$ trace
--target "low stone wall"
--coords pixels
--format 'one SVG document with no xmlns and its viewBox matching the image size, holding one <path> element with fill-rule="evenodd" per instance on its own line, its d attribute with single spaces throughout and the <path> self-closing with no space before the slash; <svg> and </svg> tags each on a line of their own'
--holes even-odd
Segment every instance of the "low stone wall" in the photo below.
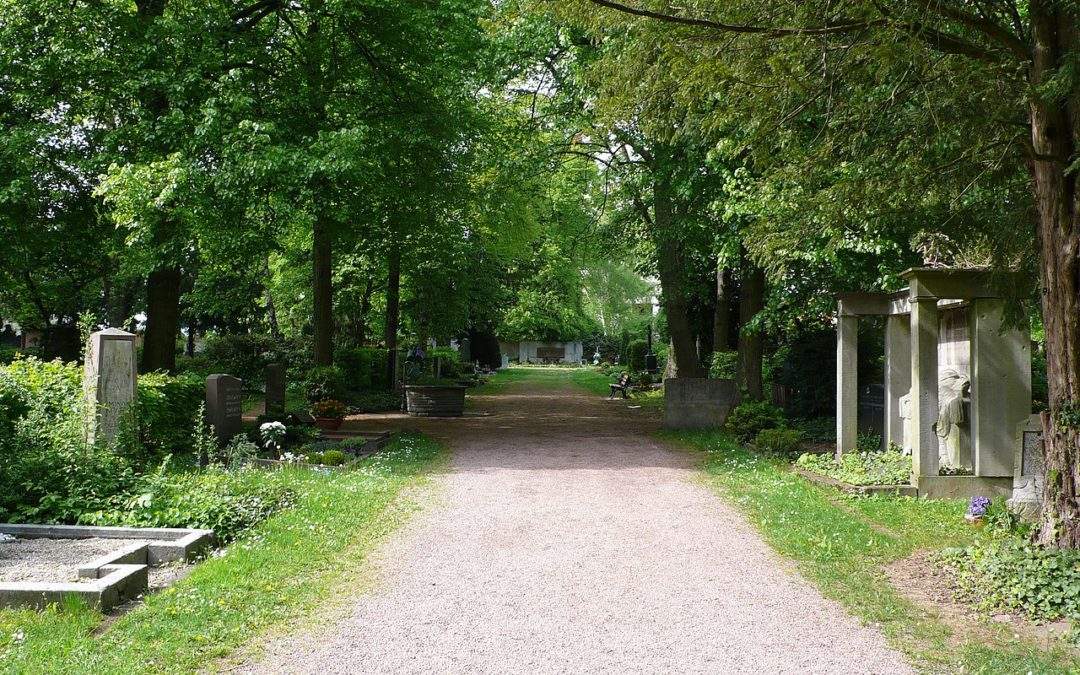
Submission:
<svg viewBox="0 0 1080 675">
<path fill-rule="evenodd" d="M 465 386 L 441 386 L 407 385 L 406 392 L 407 413 L 417 416 L 451 417 L 462 416 L 464 412 L 465 396 Z"/>
<path fill-rule="evenodd" d="M 694 429 L 722 427 L 735 403 L 736 391 L 734 380 L 726 379 L 692 378 L 669 378 L 664 381 L 664 394 L 665 404 L 664 427 L 671 429 Z"/>
</svg>

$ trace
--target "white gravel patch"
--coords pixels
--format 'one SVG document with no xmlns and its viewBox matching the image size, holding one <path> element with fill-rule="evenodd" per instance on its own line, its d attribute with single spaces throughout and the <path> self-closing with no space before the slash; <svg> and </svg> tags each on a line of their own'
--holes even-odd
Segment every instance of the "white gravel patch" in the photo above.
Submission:
<svg viewBox="0 0 1080 675">
<path fill-rule="evenodd" d="M 80 566 L 132 544 L 145 542 L 133 539 L 90 538 L 85 539 L 18 538 L 14 540 L 0 543 L 0 582 L 65 582 L 78 580 L 77 571 Z"/>
<path fill-rule="evenodd" d="M 451 469 L 442 477 L 442 498 L 384 546 L 375 559 L 381 578 L 376 591 L 350 599 L 343 617 L 302 634 L 271 641 L 257 663 L 244 665 L 249 672 L 362 673 L 559 672 L 701 672 L 906 673 L 912 671 L 877 631 L 861 624 L 789 570 L 738 512 L 697 482 L 690 454 L 669 449 L 647 436 L 657 421 L 646 412 L 573 391 L 535 392 L 516 389 L 503 396 L 482 399 L 479 407 L 491 416 L 417 422 L 426 431 L 445 438 L 455 450 Z"/>
</svg>

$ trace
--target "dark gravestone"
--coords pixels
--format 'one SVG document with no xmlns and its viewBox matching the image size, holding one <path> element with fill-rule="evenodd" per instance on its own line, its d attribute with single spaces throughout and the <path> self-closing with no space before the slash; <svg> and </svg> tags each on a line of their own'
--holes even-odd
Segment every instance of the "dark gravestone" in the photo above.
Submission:
<svg viewBox="0 0 1080 675">
<path fill-rule="evenodd" d="M 214 374 L 207 377 L 206 388 L 206 411 L 208 424 L 213 425 L 218 442 L 223 445 L 241 431 L 242 425 L 243 401 L 242 380 L 226 374 Z"/>
<path fill-rule="evenodd" d="M 729 379 L 685 378 L 669 378 L 664 381 L 665 395 L 665 406 L 664 427 L 671 429 L 688 429 L 715 428 L 723 425 L 735 402 L 736 392 L 734 381 Z"/>
<path fill-rule="evenodd" d="M 284 365 L 275 363 L 267 365 L 266 374 L 265 407 L 266 414 L 278 416 L 284 414 L 285 408 L 286 375 Z"/>
</svg>

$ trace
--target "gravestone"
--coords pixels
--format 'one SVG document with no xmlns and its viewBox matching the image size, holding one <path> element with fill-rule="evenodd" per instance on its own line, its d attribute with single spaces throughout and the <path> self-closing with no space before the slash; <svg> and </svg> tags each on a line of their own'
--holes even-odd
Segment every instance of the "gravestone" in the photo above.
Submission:
<svg viewBox="0 0 1080 675">
<path fill-rule="evenodd" d="M 109 443 L 116 437 L 122 419 L 135 398 L 137 377 L 135 358 L 134 334 L 117 329 L 105 329 L 91 334 L 86 345 L 83 388 L 86 408 L 85 419 L 86 436 L 89 443 Z"/>
<path fill-rule="evenodd" d="M 669 378 L 664 381 L 665 404 L 664 427 L 671 429 L 691 429 L 714 428 L 723 426 L 735 402 L 736 390 L 734 381 L 729 379 L 689 378 Z"/>
<path fill-rule="evenodd" d="M 226 374 L 212 374 L 206 380 L 206 412 L 208 424 L 213 425 L 218 443 L 224 445 L 241 431 L 243 406 L 242 380 Z"/>
<path fill-rule="evenodd" d="M 265 406 L 265 412 L 269 415 L 282 415 L 285 411 L 286 372 L 283 364 L 274 363 L 267 366 L 266 373 Z"/>
<path fill-rule="evenodd" d="M 1040 512 L 1044 489 L 1045 471 L 1042 436 L 1043 432 L 1041 416 L 1034 414 L 1017 429 L 1012 496 L 1007 502 L 1009 509 L 1023 518 L 1034 521 Z"/>
</svg>

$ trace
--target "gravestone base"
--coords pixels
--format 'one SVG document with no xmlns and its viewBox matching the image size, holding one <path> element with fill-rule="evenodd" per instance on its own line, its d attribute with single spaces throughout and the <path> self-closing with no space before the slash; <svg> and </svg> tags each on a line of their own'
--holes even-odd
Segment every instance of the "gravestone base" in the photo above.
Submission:
<svg viewBox="0 0 1080 675">
<path fill-rule="evenodd" d="M 992 498 L 1002 496 L 1007 497 L 1011 495 L 1013 481 L 1011 477 L 965 476 L 922 476 L 917 479 L 917 484 L 919 496 L 931 499 L 969 499 L 976 496 L 984 496 Z"/>
<path fill-rule="evenodd" d="M 715 428 L 723 425 L 735 403 L 736 391 L 734 380 L 728 379 L 690 378 L 669 378 L 664 381 L 665 397 L 664 427 L 670 429 L 696 429 Z"/>
</svg>

